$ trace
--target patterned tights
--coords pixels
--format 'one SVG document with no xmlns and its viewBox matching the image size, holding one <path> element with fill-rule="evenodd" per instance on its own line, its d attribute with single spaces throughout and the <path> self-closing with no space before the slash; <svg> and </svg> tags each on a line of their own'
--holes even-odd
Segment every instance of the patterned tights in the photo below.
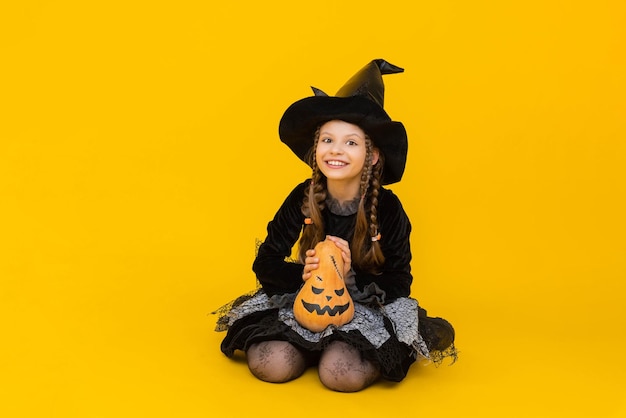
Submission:
<svg viewBox="0 0 626 418">
<path fill-rule="evenodd" d="M 379 376 L 378 368 L 372 362 L 363 359 L 357 349 L 341 341 L 333 341 L 322 353 L 319 361 L 318 370 L 320 381 L 329 389 L 341 392 L 354 392 L 362 390 L 376 381 Z M 254 344 L 246 352 L 249 370 L 260 380 L 275 383 L 281 383 L 289 381 L 301 376 L 309 365 L 304 354 L 287 341 L 267 341 Z"/>
</svg>

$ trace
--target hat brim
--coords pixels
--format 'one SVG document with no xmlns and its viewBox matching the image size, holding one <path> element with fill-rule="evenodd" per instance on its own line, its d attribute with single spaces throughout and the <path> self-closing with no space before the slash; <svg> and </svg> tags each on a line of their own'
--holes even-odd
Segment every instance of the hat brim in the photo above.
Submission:
<svg viewBox="0 0 626 418">
<path fill-rule="evenodd" d="M 345 97 L 321 96 L 312 96 L 300 100 L 292 104 L 284 113 L 279 125 L 279 135 L 281 140 L 303 161 L 308 164 L 307 157 L 313 145 L 313 137 L 316 129 L 322 124 L 331 120 L 340 120 L 358 125 L 372 140 L 377 148 L 384 154 L 385 164 L 381 181 L 383 185 L 391 184 L 397 182 L 401 179 L 405 169 L 408 146 L 407 134 L 402 122 L 392 121 L 388 114 L 382 108 L 372 101 L 366 98 L 357 96 Z"/>
</svg>

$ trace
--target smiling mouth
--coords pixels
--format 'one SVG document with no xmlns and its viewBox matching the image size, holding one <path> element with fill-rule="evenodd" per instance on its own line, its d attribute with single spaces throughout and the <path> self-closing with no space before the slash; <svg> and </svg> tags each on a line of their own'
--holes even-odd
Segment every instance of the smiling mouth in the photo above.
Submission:
<svg viewBox="0 0 626 418">
<path fill-rule="evenodd" d="M 330 161 L 326 161 L 326 164 L 333 167 L 342 167 L 347 165 L 347 163 L 341 161 L 333 160 L 328 160 Z"/>
<path fill-rule="evenodd" d="M 329 306 L 324 306 L 322 307 L 318 304 L 308 303 L 302 300 L 302 304 L 309 313 L 316 313 L 320 315 L 328 314 L 330 316 L 334 316 L 343 314 L 350 306 L 350 301 L 346 304 L 342 305 L 337 305 L 332 308 Z"/>
</svg>

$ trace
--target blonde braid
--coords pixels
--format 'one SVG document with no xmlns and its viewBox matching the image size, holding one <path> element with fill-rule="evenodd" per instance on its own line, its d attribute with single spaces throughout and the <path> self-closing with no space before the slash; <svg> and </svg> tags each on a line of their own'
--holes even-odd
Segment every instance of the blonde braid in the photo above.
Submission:
<svg viewBox="0 0 626 418">
<path fill-rule="evenodd" d="M 315 152 L 319 138 L 319 127 L 314 134 L 314 143 L 308 156 L 309 164 L 312 168 L 312 173 L 311 180 L 308 187 L 304 190 L 304 197 L 301 209 L 302 214 L 308 219 L 308 224 L 304 226 L 302 234 L 299 243 L 298 260 L 303 263 L 306 256 L 306 251 L 313 248 L 316 244 L 324 239 L 324 228 L 323 219 L 321 213 L 324 208 L 327 195 L 327 191 L 325 185 L 325 178 L 320 171 L 315 158 Z"/>
<path fill-rule="evenodd" d="M 382 169 L 384 162 L 384 158 L 381 154 L 376 165 L 373 166 L 373 173 L 370 186 L 371 191 L 370 198 L 370 236 L 372 240 L 369 259 L 375 266 L 381 266 L 384 262 L 384 256 L 380 247 L 380 239 L 382 238 L 380 235 L 377 216 L 378 198 L 381 185 Z"/>
<path fill-rule="evenodd" d="M 355 232 L 351 244 L 353 261 L 355 265 L 367 271 L 376 272 L 380 266 L 384 263 L 384 258 L 378 242 L 371 239 L 378 234 L 377 210 L 379 189 L 380 185 L 380 161 L 372 167 L 373 149 L 373 144 L 370 138 L 366 135 L 366 152 L 365 165 L 361 177 L 361 197 L 356 217 Z M 366 209 L 366 205 L 369 201 L 369 210 Z"/>
</svg>

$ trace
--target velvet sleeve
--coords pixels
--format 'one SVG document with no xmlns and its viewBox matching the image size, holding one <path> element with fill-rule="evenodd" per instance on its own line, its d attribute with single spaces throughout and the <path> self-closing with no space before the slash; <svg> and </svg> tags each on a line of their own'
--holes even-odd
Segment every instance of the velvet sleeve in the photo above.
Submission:
<svg viewBox="0 0 626 418">
<path fill-rule="evenodd" d="M 304 219 L 301 209 L 302 200 L 304 195 L 304 188 L 309 182 L 305 182 L 297 185 L 285 200 L 271 221 L 267 224 L 267 234 L 266 238 L 259 248 L 253 264 L 253 270 L 265 292 L 270 296 L 277 294 L 295 292 L 301 287 L 302 281 L 303 264 L 287 261 L 287 258 L 291 256 L 292 249 L 300 235 Z"/>
<path fill-rule="evenodd" d="M 408 297 L 411 291 L 412 277 L 410 263 L 412 258 L 410 244 L 411 223 L 398 198 L 387 189 L 379 204 L 379 225 L 381 236 L 380 242 L 385 261 L 379 274 L 374 274 L 356 271 L 356 282 L 358 287 L 362 289 L 370 283 L 375 283 L 381 290 L 385 291 L 385 302 L 387 303 L 399 297 Z"/>
</svg>

